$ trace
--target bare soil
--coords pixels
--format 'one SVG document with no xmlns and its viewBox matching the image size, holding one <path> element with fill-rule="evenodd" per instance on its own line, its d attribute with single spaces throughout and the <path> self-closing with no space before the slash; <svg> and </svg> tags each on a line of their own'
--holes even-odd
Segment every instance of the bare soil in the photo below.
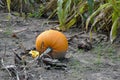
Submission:
<svg viewBox="0 0 120 80">
<path fill-rule="evenodd" d="M 69 41 L 69 49 L 68 49 L 66 57 L 69 59 L 61 62 L 67 64 L 67 68 L 64 70 L 51 68 L 50 70 L 45 69 L 44 66 L 36 66 L 36 64 L 33 64 L 31 67 L 30 65 L 28 70 L 26 70 L 28 75 L 31 77 L 27 79 L 27 80 L 120 80 L 120 58 L 119 45 L 112 44 L 108 41 L 108 37 L 102 34 L 95 34 L 94 32 L 93 36 L 92 49 L 88 51 L 81 50 L 77 48 L 77 46 L 79 43 L 81 41 L 89 37 L 88 33 L 82 32 L 80 28 L 77 28 L 75 27 L 65 32 L 63 32 L 67 37 L 68 39 L 72 37 L 70 36 L 75 36 L 70 40 Z M 2 15 L 1 13 L 0 18 L 1 16 L 0 23 L 0 56 L 1 60 L 4 56 L 4 65 L 14 65 L 14 54 L 12 50 L 18 48 L 19 48 L 15 51 L 19 54 L 24 51 L 23 48 L 20 48 L 21 43 L 26 49 L 30 49 L 34 47 L 35 47 L 35 42 L 36 36 L 45 30 L 53 28 L 53 26 L 57 25 L 58 24 L 48 23 L 49 21 L 46 19 L 33 19 L 24 20 L 24 19 L 13 16 L 11 17 L 14 18 L 10 21 L 9 22 L 7 18 L 6 20 L 6 15 Z M 0 67 L 0 80 L 15 80 L 17 79 L 13 79 L 5 69 L 4 70 L 1 62 Z M 19 72 L 19 74 L 23 74 L 25 73 Z M 20 79 L 22 80 L 26 80 L 26 79 Z"/>
</svg>

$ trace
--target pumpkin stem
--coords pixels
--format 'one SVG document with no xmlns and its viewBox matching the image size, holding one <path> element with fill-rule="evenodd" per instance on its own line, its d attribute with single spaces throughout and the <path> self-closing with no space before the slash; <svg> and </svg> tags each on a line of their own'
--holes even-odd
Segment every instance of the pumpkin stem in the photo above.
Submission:
<svg viewBox="0 0 120 80">
<path fill-rule="evenodd" d="M 48 47 L 40 56 L 40 58 L 52 51 L 52 48 Z"/>
</svg>

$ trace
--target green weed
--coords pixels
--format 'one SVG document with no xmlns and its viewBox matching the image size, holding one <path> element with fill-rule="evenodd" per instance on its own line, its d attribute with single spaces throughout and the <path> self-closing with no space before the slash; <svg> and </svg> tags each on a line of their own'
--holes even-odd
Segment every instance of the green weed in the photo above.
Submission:
<svg viewBox="0 0 120 80">
<path fill-rule="evenodd" d="M 42 6 L 41 4 L 40 6 L 36 11 L 29 13 L 28 12 L 28 17 L 40 18 L 43 14 L 44 8 L 43 4 Z"/>
<path fill-rule="evenodd" d="M 112 61 L 114 61 L 114 57 L 117 56 L 115 48 L 111 45 L 105 45 L 107 46 L 99 44 L 97 45 L 96 46 L 93 50 L 93 53 L 97 55 L 97 58 L 95 62 L 93 63 L 97 64 L 101 64 L 102 63 L 101 60 L 104 59 L 108 59 Z"/>
<path fill-rule="evenodd" d="M 90 21 L 94 19 L 94 21 L 90 23 L 92 23 L 92 28 L 91 26 L 90 33 L 91 33 L 95 26 L 96 27 L 98 32 L 100 29 L 105 30 L 111 33 L 110 34 L 109 33 L 110 37 L 111 44 L 117 36 L 117 31 L 119 24 L 118 25 L 119 21 L 120 13 L 119 15 L 120 5 L 120 1 L 116 0 L 108 0 L 107 2 L 101 5 L 100 6 L 100 7 L 93 12 L 88 18 L 86 22 L 86 30 L 88 30 L 88 26 L 90 22 Z M 100 22 L 103 21 L 103 23 L 102 24 L 98 22 Z M 95 25 L 99 23 L 101 25 Z"/>
</svg>

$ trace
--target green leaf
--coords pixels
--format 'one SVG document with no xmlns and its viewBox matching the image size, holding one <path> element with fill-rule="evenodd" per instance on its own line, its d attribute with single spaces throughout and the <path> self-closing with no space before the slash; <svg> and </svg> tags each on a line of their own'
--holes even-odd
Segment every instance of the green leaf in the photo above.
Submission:
<svg viewBox="0 0 120 80">
<path fill-rule="evenodd" d="M 79 12 L 82 14 L 87 10 L 88 6 L 87 2 L 85 2 L 81 3 L 79 6 L 78 4 L 79 10 Z"/>
<path fill-rule="evenodd" d="M 64 22 L 62 21 L 64 21 L 63 16 L 63 11 L 62 7 L 63 3 L 63 0 L 58 0 L 57 5 L 58 5 L 57 9 L 57 13 L 60 24 L 61 26 Z"/>
<path fill-rule="evenodd" d="M 70 11 L 71 0 L 67 0 L 66 4 L 65 5 L 65 11 L 68 11 L 66 12 Z"/>
<path fill-rule="evenodd" d="M 7 0 L 7 7 L 10 14 L 10 8 L 11 0 Z"/>
<path fill-rule="evenodd" d="M 63 27 L 66 28 L 65 25 L 70 9 L 72 0 L 71 2 L 71 0 L 58 0 L 57 3 L 58 7 L 57 8 L 57 13 L 60 24 L 60 25 L 61 30 Z"/>
<path fill-rule="evenodd" d="M 76 23 L 76 19 L 77 15 L 75 15 L 75 17 L 70 20 L 65 26 L 66 28 L 67 26 L 67 30 L 68 29 Z"/>
<path fill-rule="evenodd" d="M 115 11 L 112 13 L 112 20 L 113 22 L 119 17 Z"/>
<path fill-rule="evenodd" d="M 28 1 L 26 0 L 24 0 L 24 1 L 26 5 Z M 21 2 L 22 2 L 22 1 L 21 0 Z"/>
<path fill-rule="evenodd" d="M 94 9 L 94 0 L 87 0 L 88 2 L 88 4 L 89 8 L 88 6 L 89 14 L 92 14 Z"/>
<path fill-rule="evenodd" d="M 113 42 L 117 35 L 118 23 L 119 18 L 116 18 L 113 23 L 112 28 L 110 32 L 110 38 L 111 44 Z"/>
<path fill-rule="evenodd" d="M 36 1 L 34 0 L 30 0 L 30 3 L 34 3 Z"/>
<path fill-rule="evenodd" d="M 103 9 L 109 7 L 113 6 L 109 4 L 111 3 L 107 3 L 103 5 L 102 5 L 94 12 L 90 15 L 86 21 L 86 30 L 88 30 L 88 26 L 90 21 Z"/>
</svg>

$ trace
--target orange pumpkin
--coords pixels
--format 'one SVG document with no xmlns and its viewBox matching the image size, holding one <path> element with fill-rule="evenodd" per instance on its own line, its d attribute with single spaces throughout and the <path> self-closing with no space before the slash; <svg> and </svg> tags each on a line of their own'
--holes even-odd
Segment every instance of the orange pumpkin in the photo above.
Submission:
<svg viewBox="0 0 120 80">
<path fill-rule="evenodd" d="M 56 30 L 47 30 L 43 32 L 36 38 L 36 48 L 40 53 L 40 54 L 45 51 L 48 47 L 52 48 L 52 52 L 48 54 L 53 58 L 61 58 L 65 56 L 65 52 L 67 51 L 68 47 L 68 43 L 67 39 L 64 34 Z"/>
</svg>

